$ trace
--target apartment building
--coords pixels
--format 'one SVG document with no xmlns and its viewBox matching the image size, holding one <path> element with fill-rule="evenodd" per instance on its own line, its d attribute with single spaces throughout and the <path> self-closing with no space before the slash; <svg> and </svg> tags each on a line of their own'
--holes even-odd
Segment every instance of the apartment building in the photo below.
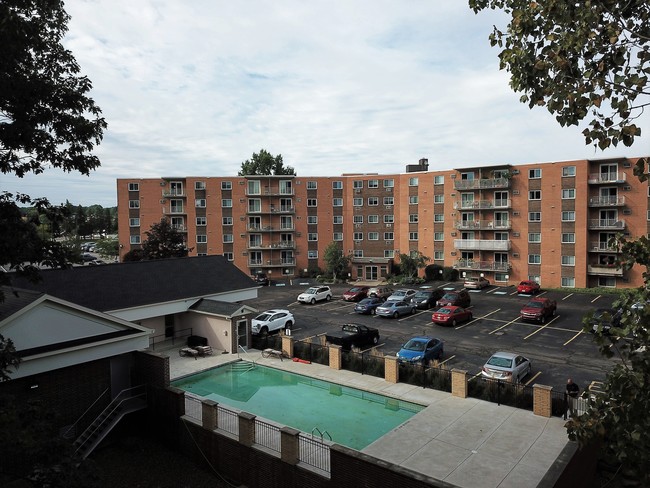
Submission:
<svg viewBox="0 0 650 488">
<path fill-rule="evenodd" d="M 265 273 L 273 279 L 301 276 L 324 266 L 324 251 L 331 242 L 339 242 L 343 251 L 351 256 L 350 279 L 376 280 L 389 275 L 400 254 L 420 252 L 431 259 L 429 263 L 456 267 L 463 276 L 484 276 L 493 283 L 507 285 L 531 278 L 548 287 L 630 287 L 642 284 L 642 268 L 623 270 L 616 267 L 617 250 L 611 247 L 610 239 L 619 233 L 631 239 L 648 233 L 650 219 L 648 182 L 640 183 L 632 171 L 639 158 L 614 158 L 514 165 L 498 165 L 429 171 L 426 158 L 407 166 L 405 173 L 382 175 L 370 173 L 344 174 L 340 176 L 267 176 L 197 177 L 191 176 L 117 180 L 120 255 L 140 246 L 151 226 L 165 216 L 185 237 L 191 255 L 223 254 L 246 274 Z"/>
</svg>

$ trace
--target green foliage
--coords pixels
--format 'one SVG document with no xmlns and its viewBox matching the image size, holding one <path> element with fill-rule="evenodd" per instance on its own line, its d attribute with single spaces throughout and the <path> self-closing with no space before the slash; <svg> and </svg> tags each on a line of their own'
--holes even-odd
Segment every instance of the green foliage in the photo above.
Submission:
<svg viewBox="0 0 650 488">
<path fill-rule="evenodd" d="M 630 147 L 642 131 L 634 122 L 649 103 L 648 78 L 650 71 L 650 4 L 645 0 L 585 0 L 570 2 L 563 0 L 548 0 L 541 2 L 526 0 L 469 0 L 469 5 L 476 13 L 488 8 L 503 10 L 511 19 L 505 32 L 495 27 L 490 37 L 490 44 L 502 49 L 499 55 L 501 69 L 506 69 L 510 74 L 510 86 L 514 91 L 523 93 L 521 101 L 531 107 L 546 107 L 561 126 L 576 125 L 584 119 L 590 120 L 589 125 L 583 132 L 586 144 L 593 144 L 603 149 L 620 142 Z"/>
<path fill-rule="evenodd" d="M 101 257 L 106 258 L 112 258 L 116 257 L 119 253 L 119 242 L 117 238 L 107 238 L 98 240 L 95 245 L 95 250 Z"/>
<path fill-rule="evenodd" d="M 326 264 L 326 273 L 331 273 L 334 280 L 346 278 L 349 269 L 350 257 L 345 255 L 344 254 L 340 244 L 334 241 L 327 246 L 324 255 L 324 260 Z"/>
<path fill-rule="evenodd" d="M 252 158 L 242 163 L 238 176 L 255 175 L 296 175 L 294 168 L 287 166 L 285 167 L 283 163 L 283 159 L 281 155 L 274 156 L 264 149 L 261 149 L 259 153 L 253 153 Z"/>
<path fill-rule="evenodd" d="M 6 340 L 0 333 L 0 382 L 11 380 L 10 379 L 9 373 L 11 369 L 18 369 L 21 359 L 17 354 L 12 340 L 8 338 Z"/>
<path fill-rule="evenodd" d="M 167 218 L 162 218 L 159 223 L 152 225 L 149 231 L 145 232 L 147 238 L 142 244 L 143 259 L 147 260 L 162 259 L 174 257 L 183 257 L 188 255 L 188 250 L 185 245 L 184 236 L 173 227 Z"/>
<path fill-rule="evenodd" d="M 431 259 L 425 256 L 420 252 L 418 251 L 411 254 L 400 254 L 400 271 L 402 275 L 415 278 L 418 274 L 418 270 L 424 268 Z"/>
</svg>

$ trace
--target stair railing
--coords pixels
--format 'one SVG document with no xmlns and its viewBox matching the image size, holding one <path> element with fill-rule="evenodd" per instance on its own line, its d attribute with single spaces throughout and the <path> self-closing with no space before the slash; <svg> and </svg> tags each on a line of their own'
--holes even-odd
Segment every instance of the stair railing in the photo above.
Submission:
<svg viewBox="0 0 650 488">
<path fill-rule="evenodd" d="M 109 391 L 109 388 L 106 388 L 98 397 L 82 414 L 75 423 L 68 427 L 62 435 L 65 439 L 76 436 L 77 425 L 78 426 L 82 420 Z"/>
</svg>

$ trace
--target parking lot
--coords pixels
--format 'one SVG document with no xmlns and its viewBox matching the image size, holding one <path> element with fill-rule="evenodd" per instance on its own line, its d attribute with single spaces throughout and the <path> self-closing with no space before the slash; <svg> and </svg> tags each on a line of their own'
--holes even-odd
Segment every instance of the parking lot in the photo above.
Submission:
<svg viewBox="0 0 650 488">
<path fill-rule="evenodd" d="M 312 305 L 298 303 L 295 298 L 310 285 L 308 281 L 300 280 L 284 284 L 260 288 L 257 300 L 248 304 L 262 311 L 274 308 L 289 309 L 296 318 L 291 334 L 298 340 L 327 333 L 350 321 L 379 329 L 380 335 L 379 349 L 386 355 L 394 355 L 407 340 L 416 335 L 427 335 L 441 339 L 445 342 L 443 363 L 448 368 L 466 370 L 471 375 L 479 375 L 483 364 L 496 351 L 516 352 L 532 360 L 533 373 L 522 381 L 528 384 L 545 384 L 563 391 L 567 378 L 571 377 L 583 389 L 594 381 L 602 381 L 611 362 L 602 358 L 592 340 L 592 335 L 581 332 L 583 316 L 598 307 L 609 307 L 615 297 L 573 293 L 569 291 L 542 291 L 539 296 L 557 300 L 557 314 L 544 324 L 525 322 L 519 319 L 519 311 L 530 297 L 517 295 L 515 287 L 490 286 L 481 290 L 471 291 L 473 320 L 452 327 L 436 325 L 431 322 L 432 310 L 419 310 L 414 314 L 395 319 L 356 314 L 354 310 L 355 303 L 342 301 L 341 294 L 351 287 L 347 285 L 332 285 L 333 299 Z M 457 289 L 461 284 L 437 282 L 430 285 L 447 289 Z"/>
</svg>

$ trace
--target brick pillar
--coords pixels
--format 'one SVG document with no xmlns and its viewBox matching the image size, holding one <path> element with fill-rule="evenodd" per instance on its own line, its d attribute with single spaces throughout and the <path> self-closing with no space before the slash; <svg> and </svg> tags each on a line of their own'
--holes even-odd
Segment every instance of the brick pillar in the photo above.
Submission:
<svg viewBox="0 0 650 488">
<path fill-rule="evenodd" d="M 185 391 L 175 387 L 170 386 L 165 389 L 172 394 L 174 398 L 173 403 L 170 407 L 173 409 L 172 416 L 179 417 L 185 415 Z"/>
<path fill-rule="evenodd" d="M 255 441 L 255 420 L 256 416 L 251 414 L 247 412 L 241 412 L 238 414 L 239 420 L 239 443 L 247 447 L 251 447 Z"/>
<path fill-rule="evenodd" d="M 281 460 L 291 465 L 296 465 L 299 460 L 299 431 L 289 427 L 281 427 L 280 432 L 281 437 L 280 440 Z"/>
<path fill-rule="evenodd" d="M 552 415 L 552 387 L 536 384 L 533 387 L 533 413 L 536 415 L 550 418 Z"/>
<path fill-rule="evenodd" d="M 342 351 L 341 346 L 335 345 L 329 345 L 329 365 L 331 369 L 340 370 L 342 369 Z"/>
<path fill-rule="evenodd" d="M 399 383 L 399 367 L 397 357 L 391 356 L 384 356 L 385 366 L 385 380 L 390 383 Z"/>
<path fill-rule="evenodd" d="M 292 336 L 283 335 L 282 338 L 282 352 L 286 355 L 291 358 L 293 358 L 294 345 L 294 341 Z"/>
<path fill-rule="evenodd" d="M 217 429 L 217 402 L 207 399 L 202 400 L 202 426 L 206 429 L 211 431 Z"/>
<path fill-rule="evenodd" d="M 458 397 L 463 398 L 467 398 L 467 391 L 468 387 L 467 380 L 467 371 L 455 369 L 452 369 L 452 395 Z"/>
</svg>

